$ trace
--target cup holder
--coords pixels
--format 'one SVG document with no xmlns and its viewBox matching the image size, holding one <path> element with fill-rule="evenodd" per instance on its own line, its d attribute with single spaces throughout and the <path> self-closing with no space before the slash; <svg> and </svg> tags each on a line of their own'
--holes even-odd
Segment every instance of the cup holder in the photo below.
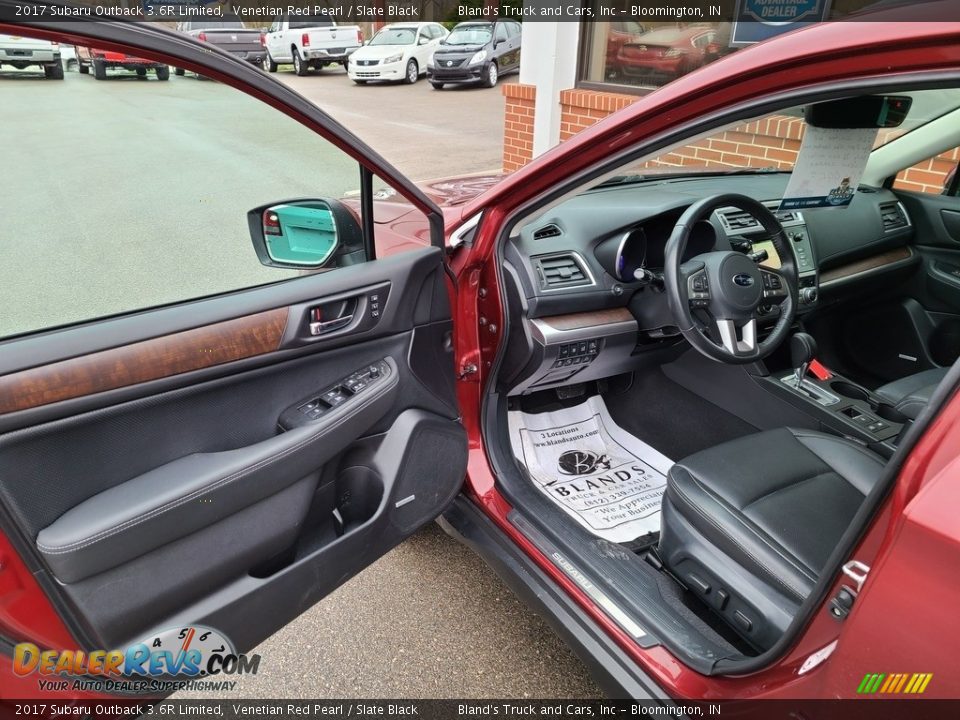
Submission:
<svg viewBox="0 0 960 720">
<path fill-rule="evenodd" d="M 831 387 L 834 391 L 847 398 L 869 402 L 870 398 L 869 392 L 865 389 L 852 383 L 844 381 L 836 381 L 831 383 Z"/>
<path fill-rule="evenodd" d="M 885 420 L 897 424 L 905 424 L 910 421 L 910 419 L 890 404 L 882 403 L 873 408 L 876 415 Z"/>
</svg>

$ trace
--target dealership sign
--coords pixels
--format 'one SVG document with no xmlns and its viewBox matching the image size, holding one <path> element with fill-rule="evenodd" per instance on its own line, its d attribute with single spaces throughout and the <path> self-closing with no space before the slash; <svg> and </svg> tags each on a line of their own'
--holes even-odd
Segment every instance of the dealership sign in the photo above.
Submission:
<svg viewBox="0 0 960 720">
<path fill-rule="evenodd" d="M 829 19 L 830 0 L 738 0 L 731 36 L 731 45 L 747 45 L 771 38 L 807 25 Z"/>
</svg>

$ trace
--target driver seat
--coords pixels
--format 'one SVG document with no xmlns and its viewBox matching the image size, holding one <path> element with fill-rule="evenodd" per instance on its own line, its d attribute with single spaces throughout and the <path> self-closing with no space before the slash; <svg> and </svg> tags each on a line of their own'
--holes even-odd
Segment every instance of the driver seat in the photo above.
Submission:
<svg viewBox="0 0 960 720">
<path fill-rule="evenodd" d="M 826 562 L 865 499 L 881 477 L 884 459 L 848 439 L 813 431 L 783 428 L 744 437 L 701 451 L 676 463 L 669 471 L 663 503 L 659 555 L 668 568 L 747 641 L 762 651 L 769 648 L 783 633 L 818 580 Z"/>
</svg>

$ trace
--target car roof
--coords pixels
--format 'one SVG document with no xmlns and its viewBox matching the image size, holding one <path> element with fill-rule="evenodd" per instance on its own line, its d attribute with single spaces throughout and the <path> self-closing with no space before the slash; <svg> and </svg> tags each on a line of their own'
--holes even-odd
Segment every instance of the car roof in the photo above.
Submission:
<svg viewBox="0 0 960 720">
<path fill-rule="evenodd" d="M 493 24 L 491 21 L 465 21 L 457 24 L 455 27 L 482 26 L 489 26 Z"/>
</svg>

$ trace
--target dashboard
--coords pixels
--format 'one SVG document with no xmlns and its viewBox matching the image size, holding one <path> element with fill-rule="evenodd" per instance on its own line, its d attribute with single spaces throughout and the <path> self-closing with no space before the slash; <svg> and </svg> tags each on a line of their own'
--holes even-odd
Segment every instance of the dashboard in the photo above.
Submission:
<svg viewBox="0 0 960 720">
<path fill-rule="evenodd" d="M 506 245 L 504 257 L 509 289 L 521 307 L 525 330 L 523 343 L 514 340 L 515 350 L 528 353 L 527 361 L 517 363 L 513 392 L 526 392 L 571 382 L 608 376 L 631 369 L 642 347 L 680 341 L 662 286 L 665 246 L 679 217 L 695 201 L 719 193 L 737 193 L 756 199 L 776 211 L 790 175 L 779 173 L 675 178 L 595 189 L 564 202 L 521 229 Z M 814 310 L 828 285 L 855 280 L 865 257 L 907 244 L 914 230 L 903 206 L 889 190 L 860 191 L 848 208 L 775 212 L 787 234 L 799 274 L 800 294 L 799 315 Z M 750 215 L 733 208 L 721 208 L 693 229 L 683 260 L 714 250 L 732 250 L 761 255 L 760 264 L 775 270 L 783 264 L 767 233 Z M 773 325 L 780 308 L 766 305 L 759 310 L 761 325 Z"/>
</svg>

